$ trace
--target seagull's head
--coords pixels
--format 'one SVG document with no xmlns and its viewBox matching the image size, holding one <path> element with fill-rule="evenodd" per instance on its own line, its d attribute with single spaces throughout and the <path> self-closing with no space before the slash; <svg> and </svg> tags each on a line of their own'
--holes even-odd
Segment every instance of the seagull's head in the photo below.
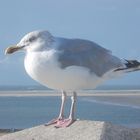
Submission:
<svg viewBox="0 0 140 140">
<path fill-rule="evenodd" d="M 24 36 L 18 44 L 8 47 L 5 51 L 5 54 L 11 54 L 15 52 L 20 50 L 24 50 L 28 52 L 39 51 L 46 49 L 53 41 L 53 36 L 47 31 L 34 31 L 32 32 L 31 32 Z"/>
</svg>

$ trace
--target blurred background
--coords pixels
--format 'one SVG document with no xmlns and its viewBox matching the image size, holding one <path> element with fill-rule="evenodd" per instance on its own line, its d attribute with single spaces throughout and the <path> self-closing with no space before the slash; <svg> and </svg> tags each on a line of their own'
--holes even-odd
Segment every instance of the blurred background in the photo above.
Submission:
<svg viewBox="0 0 140 140">
<path fill-rule="evenodd" d="M 29 77 L 26 73 L 24 69 L 24 53 L 18 53 L 13 55 L 5 56 L 4 53 L 5 48 L 11 45 L 18 43 L 23 36 L 27 33 L 36 30 L 41 29 L 50 31 L 54 36 L 58 36 L 70 38 L 81 38 L 91 40 L 110 50 L 117 56 L 121 58 L 134 59 L 140 59 L 140 27 L 139 29 L 140 21 L 140 1 L 138 0 L 85 0 L 58 0 L 26 0 L 22 1 L 16 0 L 8 1 L 10 0 L 1 0 L 0 3 L 0 68 L 0 86 L 10 85 L 12 86 L 21 85 L 19 86 L 34 85 L 39 85 Z M 140 72 L 135 72 L 114 80 L 109 81 L 104 85 L 139 85 L 140 81 Z"/>
</svg>

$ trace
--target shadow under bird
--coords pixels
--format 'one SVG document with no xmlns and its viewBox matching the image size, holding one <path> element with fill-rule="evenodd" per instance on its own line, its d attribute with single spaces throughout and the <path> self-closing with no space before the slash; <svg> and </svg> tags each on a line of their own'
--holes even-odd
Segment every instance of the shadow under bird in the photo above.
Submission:
<svg viewBox="0 0 140 140">
<path fill-rule="evenodd" d="M 58 117 L 48 122 L 46 126 L 53 124 L 58 128 L 61 127 L 68 127 L 76 120 L 75 115 L 75 108 L 77 95 L 76 91 L 84 89 L 91 89 L 95 88 L 102 83 L 107 80 L 122 74 L 134 71 L 140 70 L 140 63 L 136 60 L 123 60 L 113 55 L 110 51 L 91 41 L 82 39 L 70 39 L 52 36 L 48 31 L 35 31 L 31 32 L 24 36 L 18 44 L 7 48 L 5 51 L 5 54 L 10 54 L 22 50 L 26 52 L 26 55 L 24 61 L 25 70 L 31 78 L 48 87 L 52 89 L 61 90 L 62 92 L 62 100 L 61 104 L 60 113 Z M 64 117 L 64 108 L 67 94 L 65 93 L 70 90 L 73 94 L 71 98 L 72 104 L 71 102 L 71 107 L 69 117 L 67 118 Z"/>
</svg>

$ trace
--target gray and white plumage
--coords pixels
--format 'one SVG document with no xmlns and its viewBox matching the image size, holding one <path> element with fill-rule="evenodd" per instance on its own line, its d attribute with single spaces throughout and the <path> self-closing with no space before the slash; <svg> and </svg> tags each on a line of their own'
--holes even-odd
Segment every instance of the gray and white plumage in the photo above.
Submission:
<svg viewBox="0 0 140 140">
<path fill-rule="evenodd" d="M 80 39 L 70 39 L 55 37 L 51 35 L 48 31 L 34 31 L 24 36 L 22 40 L 17 44 L 18 48 L 21 48 L 26 51 L 26 55 L 24 63 L 25 64 L 25 68 L 27 72 L 33 79 L 50 88 L 55 89 L 72 90 L 85 89 L 94 88 L 100 84 L 107 79 L 118 74 L 119 72 L 114 70 L 127 68 L 122 60 L 115 56 L 108 50 L 91 41 Z"/>
<path fill-rule="evenodd" d="M 61 64 L 61 68 L 65 68 L 73 65 L 78 66 L 84 67 L 88 68 L 91 73 L 95 73 L 96 75 L 100 77 L 104 75 L 105 73 L 109 71 L 123 66 L 122 61 L 118 58 L 112 55 L 110 51 L 106 49 L 91 41 L 79 39 L 61 39 L 61 42 L 57 49 L 63 52 L 59 54 L 58 60 Z"/>
<path fill-rule="evenodd" d="M 128 72 L 138 70 L 140 70 L 140 63 L 135 60 L 129 60 L 123 61 L 117 57 L 112 55 L 112 53 L 106 49 L 91 41 L 80 39 L 68 39 L 64 38 L 54 37 L 47 31 L 35 31 L 28 34 L 15 46 L 7 48 L 5 53 L 9 54 L 19 50 L 23 50 L 27 52 L 26 53 L 24 63 L 26 71 L 33 79 L 46 86 L 53 89 L 58 89 L 62 90 L 62 101 L 60 111 L 58 118 L 52 120 L 46 125 L 56 124 L 56 127 L 66 127 L 70 125 L 75 121 L 74 112 L 75 112 L 76 94 L 75 90 L 88 89 L 92 89 L 96 87 L 106 80 L 119 74 L 124 72 Z M 66 91 L 70 90 L 73 92 L 73 96 L 71 98 L 72 102 L 69 116 L 66 120 L 64 117 L 64 106 L 66 99 Z"/>
<path fill-rule="evenodd" d="M 35 38 L 34 39 L 38 38 L 39 40 L 34 42 L 38 42 L 38 44 L 43 44 L 38 48 L 37 46 L 37 49 L 41 49 L 43 51 L 39 52 L 38 50 L 30 51 L 27 53 L 25 61 L 25 67 L 27 72 L 31 77 L 39 82 L 44 85 L 54 89 L 74 90 L 83 89 L 94 88 L 104 80 L 106 78 L 103 78 L 106 73 L 122 66 L 124 66 L 123 65 L 120 59 L 114 56 L 112 56 L 111 52 L 90 41 L 79 39 L 69 39 L 54 37 L 48 32 L 33 32 L 26 36 L 25 37 L 25 42 L 31 38 Z M 34 64 L 39 62 L 43 62 L 43 66 Z M 35 61 L 31 63 L 31 57 L 33 57 Z M 45 61 L 45 56 L 49 56 L 49 58 Z M 34 71 L 33 68 L 31 71 L 31 66 L 34 67 Z M 21 44 L 24 40 L 24 37 L 21 42 Z M 45 39 L 45 41 L 44 42 L 41 40 Z M 43 56 L 40 54 L 44 54 Z M 35 49 L 35 46 L 31 46 L 34 47 Z M 27 66 L 30 65 L 30 67 Z M 32 53 L 35 52 L 34 54 Z M 48 64 L 49 66 L 46 65 Z"/>
</svg>

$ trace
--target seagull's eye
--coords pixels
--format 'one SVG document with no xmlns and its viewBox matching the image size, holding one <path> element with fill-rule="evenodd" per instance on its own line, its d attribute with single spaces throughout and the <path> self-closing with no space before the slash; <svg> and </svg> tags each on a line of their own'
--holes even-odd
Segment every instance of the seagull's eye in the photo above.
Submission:
<svg viewBox="0 0 140 140">
<path fill-rule="evenodd" d="M 27 41 L 32 42 L 37 38 L 33 36 L 34 37 L 29 38 L 29 40 Z"/>
</svg>

